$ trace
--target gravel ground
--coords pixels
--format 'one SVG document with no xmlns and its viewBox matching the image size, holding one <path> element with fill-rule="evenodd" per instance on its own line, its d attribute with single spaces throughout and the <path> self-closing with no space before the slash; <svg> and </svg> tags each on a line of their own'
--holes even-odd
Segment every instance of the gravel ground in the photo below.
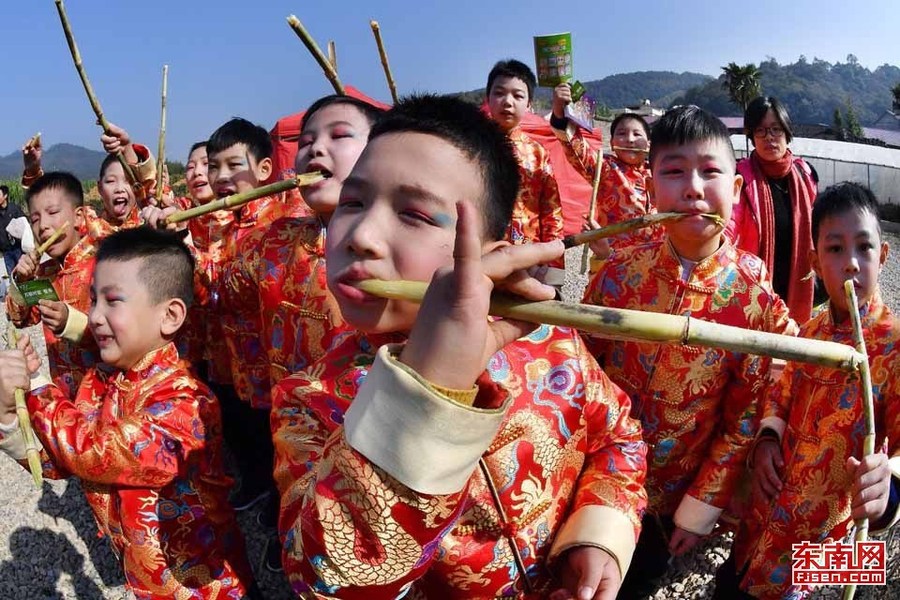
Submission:
<svg viewBox="0 0 900 600">
<path fill-rule="evenodd" d="M 77 481 L 46 481 L 41 490 L 35 489 L 28 474 L 10 459 L 0 458 L 0 598 L 33 599 L 90 599 L 117 600 L 126 598 L 122 575 L 106 539 L 98 537 L 96 525 Z M 730 538 L 720 536 L 711 538 L 691 554 L 675 561 L 663 588 L 654 596 L 654 600 L 708 598 L 713 590 L 712 579 L 715 568 L 724 561 L 731 543 Z M 255 511 L 240 514 L 240 523 L 246 537 L 250 560 L 267 599 L 278 600 L 293 597 L 283 577 L 270 573 L 261 566 L 266 534 L 257 523 Z M 886 587 L 860 588 L 858 598 L 900 598 L 900 533 L 889 540 L 889 583 Z M 900 314 L 900 259 L 891 257 L 882 277 L 883 297 Z M 568 254 L 569 277 L 563 289 L 565 299 L 579 298 L 587 279 L 577 274 L 581 259 L 580 249 L 571 249 Z M 840 589 L 826 588 L 815 596 L 821 598 L 840 598 Z M 29 330 L 37 347 L 43 350 L 43 338 L 37 327 Z M 900 253 L 900 235 L 886 234 L 888 241 Z M 5 332 L 5 314 L 0 310 L 0 325 Z"/>
</svg>

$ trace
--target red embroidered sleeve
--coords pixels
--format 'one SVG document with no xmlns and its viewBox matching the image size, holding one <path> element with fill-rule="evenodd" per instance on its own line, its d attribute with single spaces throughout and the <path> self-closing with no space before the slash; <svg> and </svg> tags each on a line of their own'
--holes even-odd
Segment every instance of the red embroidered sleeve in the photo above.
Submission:
<svg viewBox="0 0 900 600">
<path fill-rule="evenodd" d="M 109 399 L 104 398 L 103 385 L 93 372 L 85 377 L 75 401 L 70 403 L 56 386 L 47 386 L 28 396 L 28 406 L 36 432 L 57 469 L 92 482 L 116 485 L 146 487 L 161 487 L 173 480 L 189 453 L 202 448 L 206 434 L 199 413 L 199 399 L 190 387 L 182 388 L 180 379 L 164 383 L 145 382 L 147 386 L 155 386 L 152 398 L 141 408 L 122 417 L 104 417 L 106 411 L 112 410 Z"/>
</svg>

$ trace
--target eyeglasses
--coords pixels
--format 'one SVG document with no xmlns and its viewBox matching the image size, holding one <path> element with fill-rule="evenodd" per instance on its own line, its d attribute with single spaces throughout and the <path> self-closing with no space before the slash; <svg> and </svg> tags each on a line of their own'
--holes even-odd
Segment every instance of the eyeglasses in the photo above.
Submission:
<svg viewBox="0 0 900 600">
<path fill-rule="evenodd" d="M 777 139 L 782 137 L 785 135 L 785 131 L 782 127 L 778 126 L 772 127 L 758 127 L 753 130 L 753 134 L 755 138 L 764 138 L 770 135 Z"/>
</svg>

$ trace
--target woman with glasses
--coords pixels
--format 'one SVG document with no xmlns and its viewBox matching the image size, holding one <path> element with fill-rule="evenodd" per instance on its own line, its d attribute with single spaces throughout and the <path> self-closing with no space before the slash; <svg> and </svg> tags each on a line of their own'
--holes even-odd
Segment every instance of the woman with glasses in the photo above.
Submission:
<svg viewBox="0 0 900 600">
<path fill-rule="evenodd" d="M 801 323 L 808 320 L 813 305 L 814 277 L 808 277 L 811 267 L 808 256 L 812 248 L 811 229 L 811 207 L 817 193 L 817 173 L 806 161 L 793 155 L 788 146 L 792 140 L 791 120 L 785 107 L 776 97 L 758 97 L 748 105 L 744 118 L 744 131 L 754 147 L 750 156 L 738 162 L 737 168 L 744 180 L 740 201 L 733 212 L 727 232 L 737 247 L 755 254 L 763 259 L 772 279 L 774 289 L 786 302 L 794 319 Z"/>
</svg>

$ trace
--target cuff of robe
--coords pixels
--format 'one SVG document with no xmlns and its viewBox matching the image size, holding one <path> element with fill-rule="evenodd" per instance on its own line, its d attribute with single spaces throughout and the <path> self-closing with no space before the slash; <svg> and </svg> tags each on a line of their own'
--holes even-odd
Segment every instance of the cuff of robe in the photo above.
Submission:
<svg viewBox="0 0 900 600">
<path fill-rule="evenodd" d="M 612 555 L 616 561 L 623 580 L 629 568 L 636 544 L 634 524 L 625 514 L 613 508 L 602 505 L 587 505 L 580 508 L 567 519 L 553 543 L 550 554 L 550 562 L 554 561 L 565 551 L 578 546 L 591 546 L 603 549 Z"/>
<path fill-rule="evenodd" d="M 766 417 L 761 420 L 758 431 L 760 432 L 767 428 L 771 429 L 777 433 L 779 442 L 783 439 L 787 424 L 781 417 L 769 416 L 771 417 Z"/>
<path fill-rule="evenodd" d="M 402 484 L 419 493 L 437 495 L 457 493 L 463 489 L 477 466 L 479 460 L 493 440 L 505 417 L 507 402 L 499 409 L 488 410 L 474 408 L 442 396 L 410 369 L 389 357 L 390 346 L 382 346 L 374 362 L 344 418 L 344 434 L 349 445 Z"/>
<path fill-rule="evenodd" d="M 156 164 L 150 151 L 147 147 L 140 144 L 133 143 L 132 147 L 138 158 L 138 163 L 131 165 L 139 182 L 144 183 L 154 182 L 156 178 Z"/>
<path fill-rule="evenodd" d="M 564 143 L 569 144 L 575 136 L 577 129 L 577 125 L 570 120 L 566 119 L 567 123 L 565 128 L 550 127 L 558 139 Z"/>
<path fill-rule="evenodd" d="M 67 305 L 68 309 L 68 314 L 64 329 L 60 335 L 62 338 L 75 343 L 80 342 L 88 326 L 88 318 L 86 314 L 76 309 L 70 305 Z"/>
<path fill-rule="evenodd" d="M 714 506 L 701 501 L 686 493 L 682 499 L 674 515 L 673 520 L 678 527 L 692 533 L 699 535 L 706 535 L 712 532 L 723 510 Z"/>
<path fill-rule="evenodd" d="M 7 426 L 0 425 L 0 451 L 17 461 L 26 460 L 26 446 L 23 433 L 18 425 L 18 421 L 16 418 L 11 425 Z"/>
</svg>

